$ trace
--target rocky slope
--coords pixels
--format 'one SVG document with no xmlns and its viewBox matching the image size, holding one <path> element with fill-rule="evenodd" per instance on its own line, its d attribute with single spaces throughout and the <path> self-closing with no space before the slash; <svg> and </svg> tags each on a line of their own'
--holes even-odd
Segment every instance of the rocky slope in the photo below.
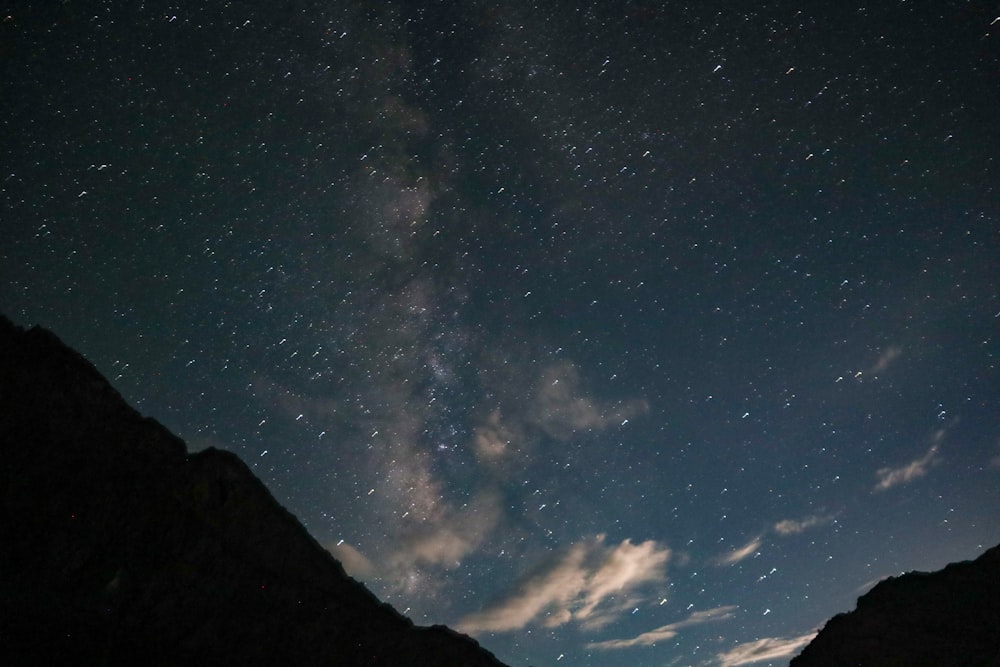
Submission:
<svg viewBox="0 0 1000 667">
<path fill-rule="evenodd" d="M 93 366 L 44 329 L 20 330 L 0 315 L 0 665 L 280 665 L 502 667 L 501 663 L 469 638 L 442 627 L 418 628 L 345 574 L 340 564 L 283 508 L 235 455 L 212 449 L 188 455 L 185 444 L 159 424 L 134 412 Z"/>
<path fill-rule="evenodd" d="M 989 550 L 974 561 L 950 564 L 942 570 L 931 573 L 914 572 L 882 581 L 859 599 L 855 611 L 833 617 L 813 641 L 791 663 L 791 667 L 1000 667 L 1000 545 Z"/>
</svg>

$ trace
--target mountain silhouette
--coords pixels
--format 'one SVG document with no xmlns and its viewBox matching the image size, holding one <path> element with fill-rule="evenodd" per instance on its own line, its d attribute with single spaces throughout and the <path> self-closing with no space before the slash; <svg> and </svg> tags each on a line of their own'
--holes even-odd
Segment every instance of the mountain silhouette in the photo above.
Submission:
<svg viewBox="0 0 1000 667">
<path fill-rule="evenodd" d="M 855 611 L 834 616 L 792 662 L 789 667 L 1000 667 L 1000 546 L 995 546 L 975 560 L 951 564 L 933 573 L 913 572 L 884 580 L 858 599 Z"/>
<path fill-rule="evenodd" d="M 214 449 L 189 454 L 184 443 L 156 421 L 137 414 L 91 364 L 43 328 L 25 330 L 0 317 L 0 665 L 335 665 L 339 667 L 504 667 L 472 639 L 441 626 L 417 627 L 348 576 L 337 560 L 322 548 L 234 454 Z"/>
</svg>

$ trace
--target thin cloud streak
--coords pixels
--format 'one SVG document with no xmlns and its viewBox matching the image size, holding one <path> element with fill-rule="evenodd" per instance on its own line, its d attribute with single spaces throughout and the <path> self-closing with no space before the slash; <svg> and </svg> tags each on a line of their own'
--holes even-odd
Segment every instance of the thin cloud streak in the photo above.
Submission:
<svg viewBox="0 0 1000 667">
<path fill-rule="evenodd" d="M 719 667 L 737 667 L 758 662 L 776 660 L 791 657 L 815 637 L 816 633 L 789 638 L 773 637 L 740 644 L 729 651 L 718 655 Z"/>
<path fill-rule="evenodd" d="M 639 646 L 651 646 L 661 641 L 665 641 L 675 637 L 681 629 L 709 622 L 729 619 L 734 617 L 736 606 L 730 605 L 692 613 L 688 618 L 681 621 L 663 626 L 641 634 L 633 638 L 610 640 L 590 643 L 585 646 L 589 649 L 606 650 L 621 649 Z"/>
<path fill-rule="evenodd" d="M 799 534 L 811 528 L 824 525 L 832 521 L 834 517 L 827 515 L 812 515 L 799 520 L 786 519 L 776 522 L 773 527 L 773 530 L 780 535 L 786 536 L 790 535 Z"/>
<path fill-rule="evenodd" d="M 717 563 L 721 565 L 733 565 L 755 554 L 761 547 L 763 540 L 763 536 L 757 536 L 741 548 L 736 549 L 718 558 Z"/>
</svg>

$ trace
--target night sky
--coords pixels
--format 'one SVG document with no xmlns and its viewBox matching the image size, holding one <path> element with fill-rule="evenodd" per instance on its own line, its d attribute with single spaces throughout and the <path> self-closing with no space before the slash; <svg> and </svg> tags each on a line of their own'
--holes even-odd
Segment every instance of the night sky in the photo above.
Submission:
<svg viewBox="0 0 1000 667">
<path fill-rule="evenodd" d="M 372 591 L 420 624 L 444 623 L 469 633 L 513 667 L 785 664 L 819 627 L 882 577 L 975 557 L 1000 538 L 1000 6 L 973 1 L 825 2 L 344 2 L 332 1 L 106 2 L 16 0 L 0 11 L 0 310 L 22 325 L 45 325 L 91 360 L 134 406 L 183 437 L 192 451 L 212 446 L 239 453 L 281 502 Z"/>
</svg>

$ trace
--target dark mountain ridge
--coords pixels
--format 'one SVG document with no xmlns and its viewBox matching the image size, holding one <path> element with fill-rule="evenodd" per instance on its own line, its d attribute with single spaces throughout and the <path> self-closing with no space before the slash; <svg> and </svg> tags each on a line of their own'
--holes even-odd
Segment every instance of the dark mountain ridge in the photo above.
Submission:
<svg viewBox="0 0 1000 667">
<path fill-rule="evenodd" d="M 27 331 L 0 317 L 0 665 L 175 665 L 179 664 L 496 667 L 504 666 L 472 639 L 441 626 L 417 627 L 345 574 L 341 564 L 322 548 L 234 454 L 213 449 L 189 454 L 184 443 L 156 421 L 137 414 L 92 365 L 48 331 L 36 327 Z"/>
<path fill-rule="evenodd" d="M 1000 667 L 1000 545 L 988 550 L 975 560 L 949 564 L 943 569 L 932 573 L 912 572 L 883 580 L 859 599 L 855 610 L 831 618 L 819 633 L 791 663 L 793 667 Z"/>
</svg>

